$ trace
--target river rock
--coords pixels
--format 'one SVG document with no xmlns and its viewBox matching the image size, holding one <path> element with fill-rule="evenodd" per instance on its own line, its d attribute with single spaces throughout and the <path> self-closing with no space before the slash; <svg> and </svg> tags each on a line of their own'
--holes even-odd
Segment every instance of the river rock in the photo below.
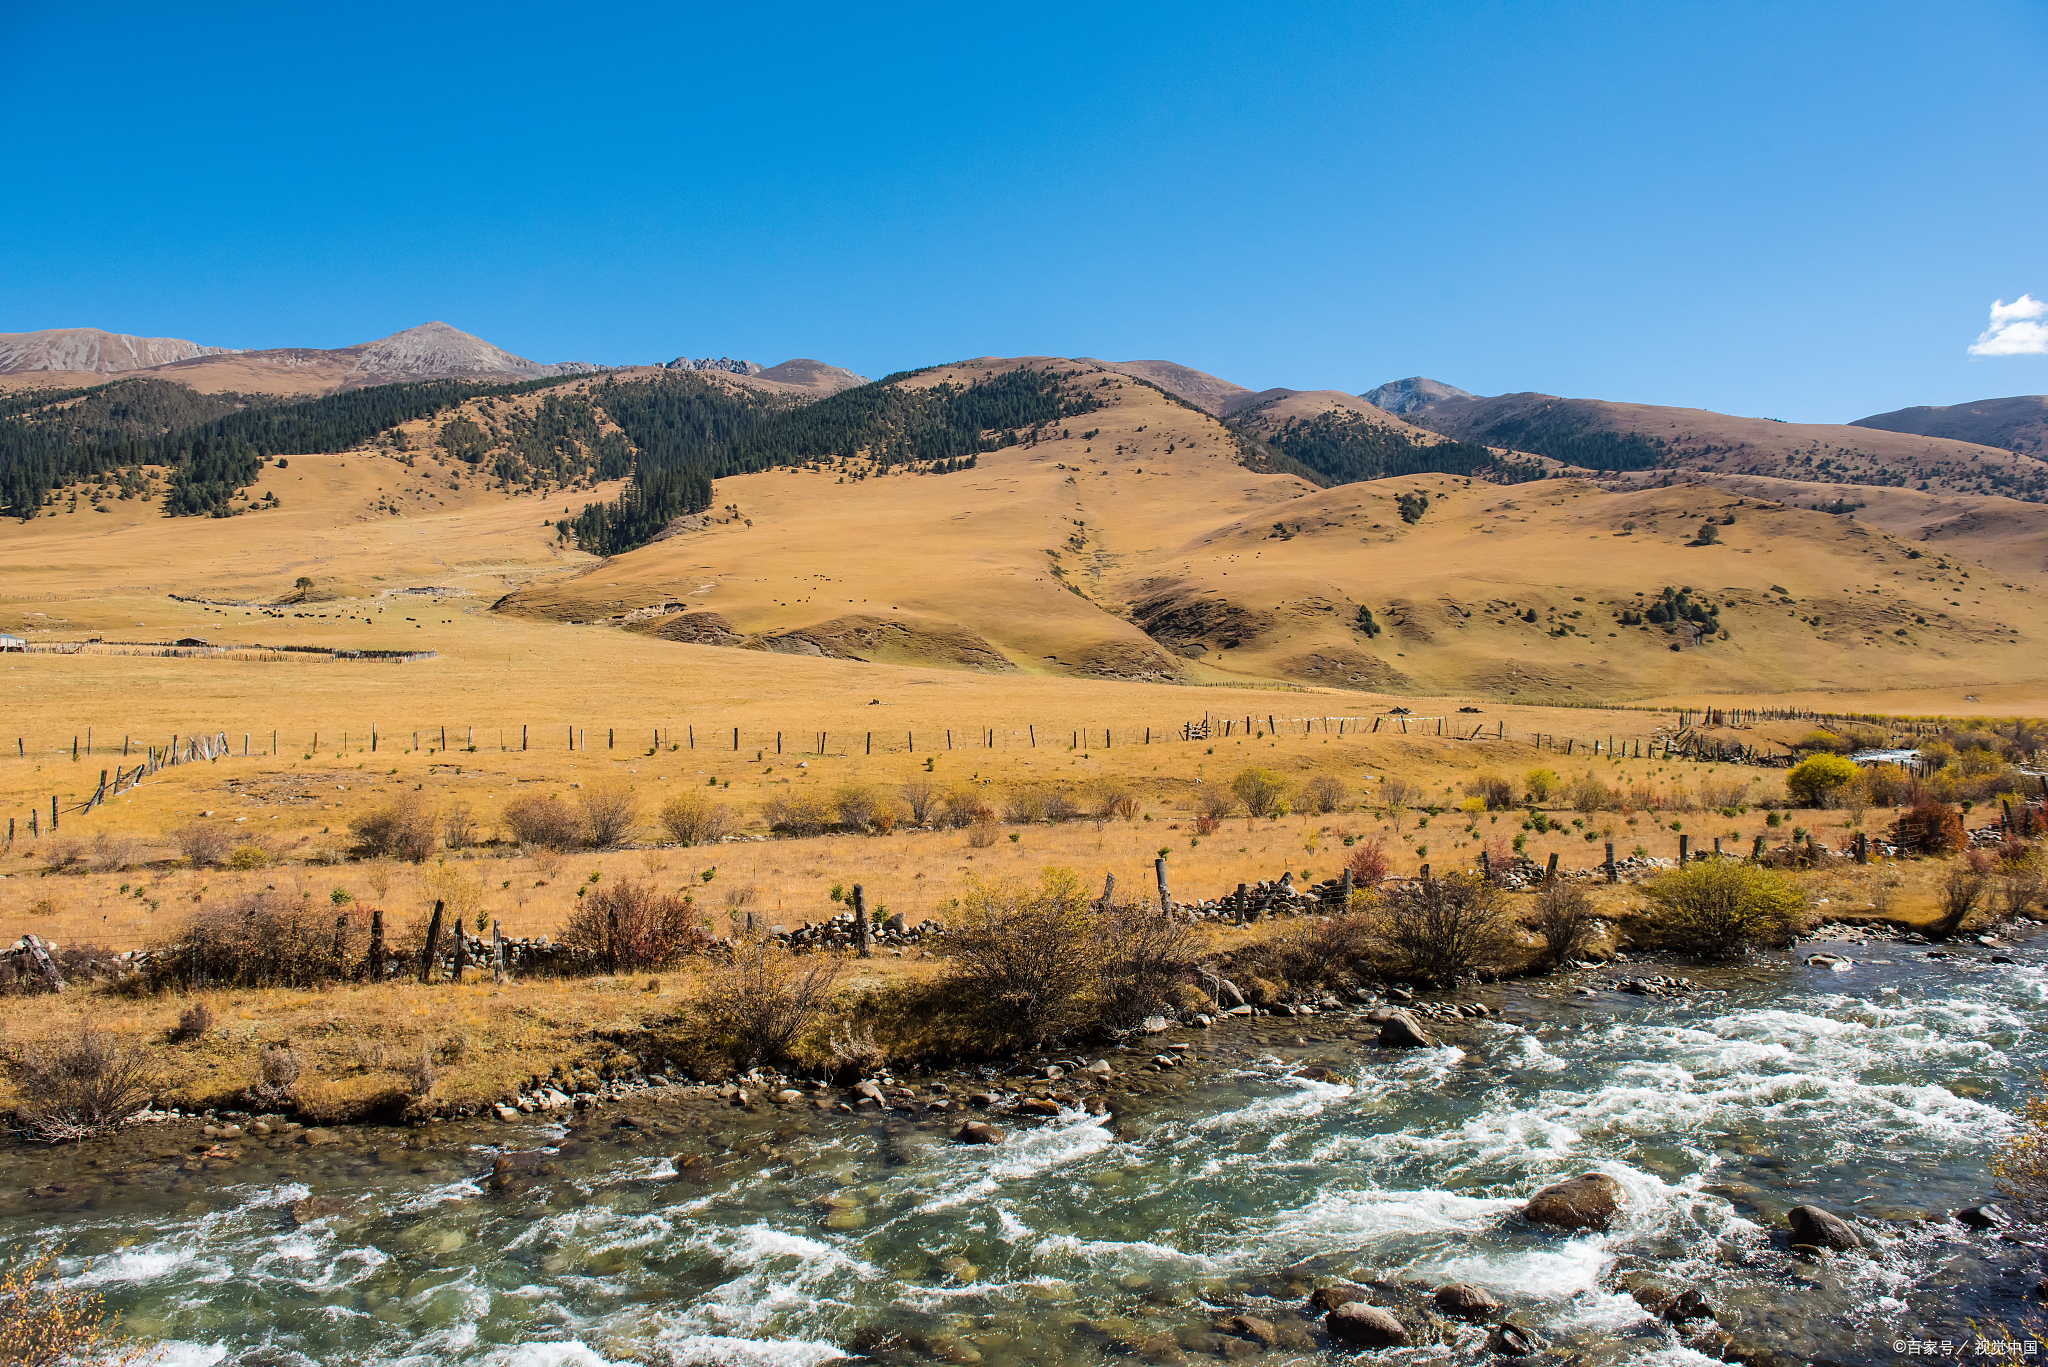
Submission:
<svg viewBox="0 0 2048 1367">
<path fill-rule="evenodd" d="M 1317 1288 L 1309 1297 L 1309 1307 L 1320 1312 L 1328 1312 L 1343 1305 L 1367 1300 L 1367 1292 L 1362 1288 L 1350 1283 L 1336 1283 L 1328 1286 Z"/>
<path fill-rule="evenodd" d="M 348 1204 L 346 1199 L 335 1194 L 309 1196 L 293 1202 L 289 1209 L 295 1225 L 302 1226 L 341 1212 Z"/>
<path fill-rule="evenodd" d="M 1535 1331 L 1508 1321 L 1503 1321 L 1490 1332 L 1487 1342 L 1488 1351 L 1500 1356 L 1511 1357 L 1525 1357 L 1533 1355 L 1543 1348 L 1543 1340 Z"/>
<path fill-rule="evenodd" d="M 1155 1034 L 1164 1033 L 1172 1029 L 1172 1023 L 1166 1017 L 1158 1015 L 1145 1017 L 1140 1028 L 1145 1034 Z"/>
<path fill-rule="evenodd" d="M 1060 1111 L 1059 1104 L 1049 1098 L 1035 1097 L 1026 1097 L 1017 1103 L 1016 1110 L 1021 1114 L 1046 1118 L 1056 1118 Z"/>
<path fill-rule="evenodd" d="M 1254 1316 L 1237 1315 L 1219 1322 L 1216 1327 L 1222 1333 L 1249 1340 L 1267 1348 L 1277 1346 L 1280 1342 L 1280 1335 L 1269 1321 Z"/>
<path fill-rule="evenodd" d="M 1681 1288 L 1657 1281 L 1647 1281 L 1632 1288 L 1630 1295 L 1646 1312 L 1673 1324 L 1679 1324 L 1689 1320 L 1712 1318 L 1714 1313 L 1711 1305 L 1700 1291 L 1689 1287 Z"/>
<path fill-rule="evenodd" d="M 1433 1298 L 1437 1309 L 1444 1314 L 1469 1319 L 1484 1319 L 1500 1308 L 1500 1302 L 1484 1289 L 1460 1282 L 1447 1284 L 1436 1291 Z"/>
<path fill-rule="evenodd" d="M 955 1141 L 968 1144 L 990 1145 L 1003 1143 L 1007 1133 L 999 1127 L 985 1122 L 969 1121 L 961 1126 L 955 1133 Z"/>
<path fill-rule="evenodd" d="M 1435 1042 L 1406 1012 L 1393 1012 L 1382 1022 L 1377 1042 L 1382 1047 L 1417 1048 L 1430 1048 L 1435 1046 Z"/>
<path fill-rule="evenodd" d="M 1539 1189 L 1524 1207 L 1523 1216 L 1532 1222 L 1564 1229 L 1608 1229 L 1622 1204 L 1623 1189 L 1618 1181 L 1607 1174 L 1593 1172 Z"/>
<path fill-rule="evenodd" d="M 1343 1081 L 1342 1076 L 1330 1068 L 1318 1065 L 1311 1065 L 1297 1070 L 1293 1075 L 1298 1078 L 1329 1084 L 1337 1084 Z"/>
<path fill-rule="evenodd" d="M 1325 1327 L 1332 1337 L 1348 1345 L 1377 1348 L 1409 1345 L 1412 1340 L 1405 1326 L 1387 1310 L 1357 1300 L 1332 1309 L 1326 1317 Z"/>
<path fill-rule="evenodd" d="M 299 1144 L 311 1146 L 333 1145 L 341 1142 L 341 1136 L 332 1130 L 319 1127 L 311 1127 L 300 1132 L 296 1139 Z"/>
<path fill-rule="evenodd" d="M 1787 1219 L 1794 1244 L 1845 1251 L 1863 1247 L 1863 1240 L 1848 1223 L 1832 1213 L 1813 1205 L 1799 1205 L 1788 1210 Z"/>
<path fill-rule="evenodd" d="M 1115 1070 L 1107 1060 L 1097 1060 L 1086 1065 L 1082 1071 L 1096 1078 L 1106 1078 L 1114 1075 Z"/>
<path fill-rule="evenodd" d="M 1992 1203 L 1962 1209 L 1955 1212 L 1954 1217 L 1957 1221 L 1973 1229 L 1982 1230 L 2007 1227 L 2011 1222 L 2010 1217 L 1999 1207 Z"/>
</svg>

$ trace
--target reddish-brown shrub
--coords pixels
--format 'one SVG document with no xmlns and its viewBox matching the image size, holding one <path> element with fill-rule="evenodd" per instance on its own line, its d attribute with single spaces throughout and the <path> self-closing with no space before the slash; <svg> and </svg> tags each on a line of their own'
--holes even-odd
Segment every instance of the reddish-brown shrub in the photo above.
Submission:
<svg viewBox="0 0 2048 1367">
<path fill-rule="evenodd" d="M 592 967 L 615 973 L 667 967 L 684 955 L 699 952 L 707 945 L 695 905 L 687 896 L 663 893 L 652 885 L 641 885 L 629 880 L 593 888 L 560 931 L 559 943 L 586 959 Z"/>
<path fill-rule="evenodd" d="M 1352 873 L 1354 886 L 1364 888 L 1376 888 L 1386 879 L 1391 870 L 1391 857 L 1382 837 L 1374 836 L 1362 841 L 1354 847 L 1347 861 L 1347 866 Z"/>
<path fill-rule="evenodd" d="M 1924 798 L 1900 815 L 1893 828 L 1893 840 L 1902 854 L 1925 856 L 1947 854 L 1964 848 L 1965 836 L 1960 814 L 1944 804 Z"/>
</svg>

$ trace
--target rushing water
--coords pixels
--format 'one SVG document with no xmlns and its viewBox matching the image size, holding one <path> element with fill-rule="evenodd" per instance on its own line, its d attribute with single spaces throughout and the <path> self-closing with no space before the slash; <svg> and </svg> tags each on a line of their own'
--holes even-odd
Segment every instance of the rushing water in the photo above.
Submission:
<svg viewBox="0 0 2048 1367">
<path fill-rule="evenodd" d="M 1383 1051 L 1355 1015 L 1264 1019 L 1188 1034 L 1203 1062 L 1170 1079 L 1137 1070 L 1150 1051 L 1106 1055 L 1129 1069 L 1114 1118 L 1071 1113 L 988 1148 L 945 1143 L 953 1122 L 683 1105 L 607 1107 L 574 1128 L 494 1124 L 350 1132 L 328 1147 L 244 1139 L 229 1166 L 178 1158 L 200 1141 L 190 1127 L 156 1126 L 64 1151 L 5 1150 L 0 1243 L 63 1236 L 73 1270 L 180 1364 L 810 1364 L 869 1348 L 892 1361 L 1094 1364 L 1125 1353 L 1153 1363 L 1220 1361 L 1252 1348 L 1211 1328 L 1230 1314 L 1259 1315 L 1281 1332 L 1263 1362 L 1315 1362 L 1335 1355 L 1303 1310 L 1307 1291 L 1334 1278 L 1374 1283 L 1374 1297 L 1422 1325 L 1424 1294 L 1448 1279 L 1487 1287 L 1558 1353 L 1588 1364 L 1705 1362 L 1727 1350 L 1752 1361 L 1890 1363 L 1898 1339 L 1970 1337 L 1970 1325 L 2020 1327 L 2041 1270 L 2032 1250 L 1946 1220 L 1948 1211 L 1991 1198 L 1986 1168 L 2043 1062 L 2044 945 L 2021 945 L 2003 965 L 1977 945 L 1931 960 L 1923 946 L 1825 944 L 1858 960 L 1847 972 L 1777 962 L 1689 974 L 1702 989 L 1690 997 L 1578 996 L 1566 980 L 1487 990 L 1498 1016 L 1449 1029 L 1457 1049 Z M 1610 1233 L 1565 1234 L 1525 1225 L 1514 1212 L 1536 1186 L 1590 1169 L 1612 1173 L 1627 1190 L 1628 1214 Z M 1805 1201 L 1859 1217 L 1868 1253 L 1811 1257 L 1788 1246 L 1782 1212 Z M 1648 1316 L 1626 1290 L 1647 1276 L 1705 1290 L 1719 1317 L 1683 1339 Z M 1409 1361 L 1485 1361 L 1484 1327 L 1438 1323 L 1443 1342 L 1387 1355 Z M 484 1181 L 497 1151 L 555 1147 L 554 1165 L 501 1192 Z M 341 1196 L 349 1209 L 298 1227 L 288 1207 L 310 1193 Z M 1292 1077 L 1305 1063 L 1333 1069 L 1337 1083 Z"/>
</svg>

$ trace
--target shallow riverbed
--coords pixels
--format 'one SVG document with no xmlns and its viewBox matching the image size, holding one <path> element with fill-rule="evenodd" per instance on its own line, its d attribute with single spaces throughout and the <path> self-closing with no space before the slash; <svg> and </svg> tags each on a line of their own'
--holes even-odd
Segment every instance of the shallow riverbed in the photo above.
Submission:
<svg viewBox="0 0 2048 1367">
<path fill-rule="evenodd" d="M 195 1126 L 159 1124 L 65 1150 L 0 1147 L 0 1244 L 63 1237 L 70 1267 L 179 1364 L 812 1364 L 867 1350 L 889 1361 L 1003 1364 L 1332 1360 L 1356 1355 L 1329 1347 L 1303 1303 L 1318 1283 L 1357 1280 L 1435 1343 L 1387 1356 L 1409 1361 L 1483 1362 L 1485 1327 L 1433 1319 L 1425 1293 L 1449 1279 L 1486 1287 L 1557 1356 L 1588 1364 L 1709 1362 L 1730 1349 L 1751 1361 L 1870 1363 L 1906 1360 L 1895 1340 L 1970 1337 L 1969 1321 L 2019 1327 L 2042 1268 L 2035 1252 L 1947 1220 L 1948 1211 L 1994 1198 L 1986 1168 L 2048 1054 L 2042 944 L 1929 958 L 1927 947 L 1829 942 L 1738 969 L 1674 968 L 1699 986 L 1689 997 L 1574 994 L 1596 975 L 1486 989 L 1495 1017 L 1451 1026 L 1440 1050 L 1384 1051 L 1356 1014 L 1270 1018 L 1178 1034 L 1203 1061 L 1169 1076 L 1140 1070 L 1153 1048 L 1104 1054 L 1122 1073 L 1106 1092 L 1115 1114 L 1014 1122 L 995 1148 L 946 1143 L 959 1119 L 845 1116 L 805 1108 L 751 1113 L 689 1102 L 605 1107 L 567 1126 L 487 1123 L 341 1132 L 332 1145 L 243 1138 L 209 1160 Z M 1536 1186 L 1590 1169 L 1611 1173 L 1627 1189 L 1627 1216 L 1608 1234 L 1563 1234 L 1526 1225 L 1514 1213 Z M 1860 1218 L 1868 1254 L 1809 1257 L 1788 1246 L 1782 1212 L 1805 1201 Z M 1646 1314 L 1627 1290 L 1647 1278 L 1703 1290 L 1718 1314 L 1681 1337 Z M 500 1151 L 547 1148 L 503 1191 L 485 1181 Z M 308 1195 L 337 1197 L 341 1212 L 298 1225 L 289 1208 Z M 1265 1347 L 1214 1327 L 1236 1314 L 1274 1326 Z M 1854 957 L 1846 972 L 1801 965 L 1813 948 Z M 1334 1071 L 1336 1082 L 1292 1076 L 1307 1063 Z"/>
</svg>

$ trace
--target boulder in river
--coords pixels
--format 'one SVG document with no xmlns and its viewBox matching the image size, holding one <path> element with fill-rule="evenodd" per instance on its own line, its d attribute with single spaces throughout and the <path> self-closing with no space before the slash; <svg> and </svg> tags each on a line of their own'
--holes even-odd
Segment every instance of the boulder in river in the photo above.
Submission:
<svg viewBox="0 0 2048 1367">
<path fill-rule="evenodd" d="M 1564 1229 L 1608 1230 L 1622 1204 L 1623 1189 L 1617 1180 L 1605 1173 L 1592 1172 L 1538 1189 L 1521 1212 L 1529 1221 Z"/>
<path fill-rule="evenodd" d="M 1368 1293 L 1362 1288 L 1353 1284 L 1341 1282 L 1315 1289 L 1309 1297 L 1309 1307 L 1320 1312 L 1328 1312 L 1343 1305 L 1366 1300 Z"/>
<path fill-rule="evenodd" d="M 969 1121 L 961 1126 L 954 1137 L 960 1143 L 985 1145 L 1002 1143 L 1006 1137 L 1006 1133 L 1002 1128 L 985 1122 Z"/>
<path fill-rule="evenodd" d="M 1325 1326 L 1331 1337 L 1347 1345 L 1373 1348 L 1407 1346 L 1413 1342 L 1406 1327 L 1389 1311 L 1358 1300 L 1340 1305 L 1326 1315 Z"/>
<path fill-rule="evenodd" d="M 1863 1240 L 1847 1222 L 1825 1209 L 1811 1205 L 1800 1205 L 1792 1208 L 1786 1215 L 1794 1244 L 1841 1251 L 1846 1251 L 1863 1247 Z"/>
<path fill-rule="evenodd" d="M 295 1225 L 302 1226 L 341 1212 L 349 1205 L 345 1197 L 330 1194 L 308 1196 L 292 1203 L 290 1207 L 290 1213 Z"/>
<path fill-rule="evenodd" d="M 1955 1220 L 1973 1229 L 1984 1230 L 2007 1227 L 2011 1222 L 2010 1217 L 1999 1207 L 1992 1203 L 1957 1210 L 1954 1215 Z"/>
<path fill-rule="evenodd" d="M 1460 1281 L 1441 1286 L 1434 1294 L 1433 1300 L 1437 1309 L 1443 1314 L 1470 1319 L 1485 1319 L 1500 1308 L 1500 1302 L 1484 1289 Z"/>
<path fill-rule="evenodd" d="M 1435 1042 L 1406 1012 L 1394 1012 L 1382 1021 L 1377 1043 L 1382 1047 L 1417 1048 L 1430 1048 L 1435 1046 Z"/>
<path fill-rule="evenodd" d="M 1528 1357 L 1542 1350 L 1543 1344 L 1541 1337 L 1533 1330 L 1509 1321 L 1503 1321 L 1490 1332 L 1487 1342 L 1487 1350 L 1502 1357 Z"/>
</svg>

